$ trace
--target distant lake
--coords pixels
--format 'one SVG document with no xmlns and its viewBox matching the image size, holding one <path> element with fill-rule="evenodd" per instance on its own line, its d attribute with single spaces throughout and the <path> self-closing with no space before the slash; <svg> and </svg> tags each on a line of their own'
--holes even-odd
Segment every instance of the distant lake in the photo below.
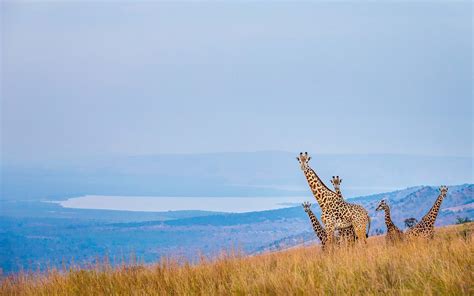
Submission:
<svg viewBox="0 0 474 296">
<path fill-rule="evenodd" d="M 300 205 L 304 201 L 314 201 L 313 197 L 212 197 L 150 197 L 128 196 L 111 196 L 88 195 L 84 196 L 71 198 L 63 201 L 52 201 L 66 208 L 85 209 L 117 210 L 130 211 L 137 211 L 158 212 L 169 211 L 194 210 L 224 212 L 232 212 L 237 213 L 278 209 Z"/>
</svg>

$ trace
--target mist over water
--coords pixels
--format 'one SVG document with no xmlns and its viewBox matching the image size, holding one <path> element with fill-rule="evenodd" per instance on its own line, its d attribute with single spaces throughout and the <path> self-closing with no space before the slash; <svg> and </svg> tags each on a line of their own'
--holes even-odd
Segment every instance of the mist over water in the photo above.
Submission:
<svg viewBox="0 0 474 296">
<path fill-rule="evenodd" d="M 309 199 L 302 197 L 172 197 L 116 196 L 86 195 L 87 196 L 76 197 L 61 201 L 52 201 L 66 208 L 85 209 L 117 210 L 126 211 L 136 211 L 157 212 L 170 211 L 193 210 L 223 212 L 241 213 L 246 212 L 270 210 L 296 206 Z"/>
</svg>

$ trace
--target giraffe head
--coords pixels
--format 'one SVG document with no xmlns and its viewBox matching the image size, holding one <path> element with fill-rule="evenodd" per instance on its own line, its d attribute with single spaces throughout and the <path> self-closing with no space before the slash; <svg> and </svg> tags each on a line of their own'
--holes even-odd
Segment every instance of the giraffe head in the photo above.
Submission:
<svg viewBox="0 0 474 296">
<path fill-rule="evenodd" d="M 332 178 L 331 182 L 336 190 L 339 190 L 340 189 L 340 185 L 342 181 L 342 179 L 337 176 L 332 176 Z"/>
<path fill-rule="evenodd" d="M 448 190 L 447 186 L 442 185 L 439 189 L 441 194 L 444 195 L 446 195 Z"/>
<path fill-rule="evenodd" d="M 300 164 L 301 169 L 304 171 L 309 167 L 308 164 L 311 158 L 308 154 L 308 152 L 302 153 L 304 152 L 300 152 L 299 156 L 297 157 L 296 158 Z"/>
<path fill-rule="evenodd" d="M 307 212 L 311 211 L 311 203 L 306 201 L 307 202 L 303 202 L 302 205 L 306 213 Z"/>
<path fill-rule="evenodd" d="M 385 210 L 389 208 L 389 206 L 385 199 L 382 199 L 379 203 L 376 209 L 376 211 L 378 211 Z"/>
</svg>

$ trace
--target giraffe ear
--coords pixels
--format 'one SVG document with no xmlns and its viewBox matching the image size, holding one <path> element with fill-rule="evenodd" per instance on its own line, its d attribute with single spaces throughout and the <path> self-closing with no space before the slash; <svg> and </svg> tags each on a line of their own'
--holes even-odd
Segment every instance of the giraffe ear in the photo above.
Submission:
<svg viewBox="0 0 474 296">
<path fill-rule="evenodd" d="M 297 160 L 300 161 L 299 157 L 296 157 Z"/>
<path fill-rule="evenodd" d="M 311 159 L 311 155 L 309 158 L 308 156 L 308 161 L 312 160 Z"/>
</svg>

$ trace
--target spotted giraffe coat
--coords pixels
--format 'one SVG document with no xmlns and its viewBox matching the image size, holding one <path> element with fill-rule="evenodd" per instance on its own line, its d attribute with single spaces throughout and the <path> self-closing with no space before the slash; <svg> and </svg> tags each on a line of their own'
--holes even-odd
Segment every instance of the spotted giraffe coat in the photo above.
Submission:
<svg viewBox="0 0 474 296">
<path fill-rule="evenodd" d="M 387 204 L 385 200 L 381 200 L 379 204 L 376 209 L 376 211 L 384 210 L 385 214 L 385 222 L 387 229 L 386 240 L 389 242 L 396 242 L 402 240 L 404 235 L 402 231 L 394 224 L 391 218 L 390 209 L 389 205 Z"/>
<path fill-rule="evenodd" d="M 327 235 L 326 231 L 312 211 L 311 208 L 311 203 L 305 201 L 302 205 L 305 211 L 310 219 L 313 229 L 316 235 L 319 239 L 321 243 L 323 249 L 325 248 L 327 241 Z M 339 235 L 336 239 L 338 244 L 345 243 L 351 243 L 355 241 L 355 234 L 353 228 L 349 227 L 339 231 Z"/>
<path fill-rule="evenodd" d="M 447 194 L 448 188 L 444 186 L 439 187 L 440 193 L 431 209 L 429 211 L 416 225 L 411 228 L 407 230 L 406 235 L 409 238 L 417 237 L 426 238 L 433 238 L 434 234 L 434 224 L 440 209 L 440 207 L 444 198 Z"/>
</svg>

